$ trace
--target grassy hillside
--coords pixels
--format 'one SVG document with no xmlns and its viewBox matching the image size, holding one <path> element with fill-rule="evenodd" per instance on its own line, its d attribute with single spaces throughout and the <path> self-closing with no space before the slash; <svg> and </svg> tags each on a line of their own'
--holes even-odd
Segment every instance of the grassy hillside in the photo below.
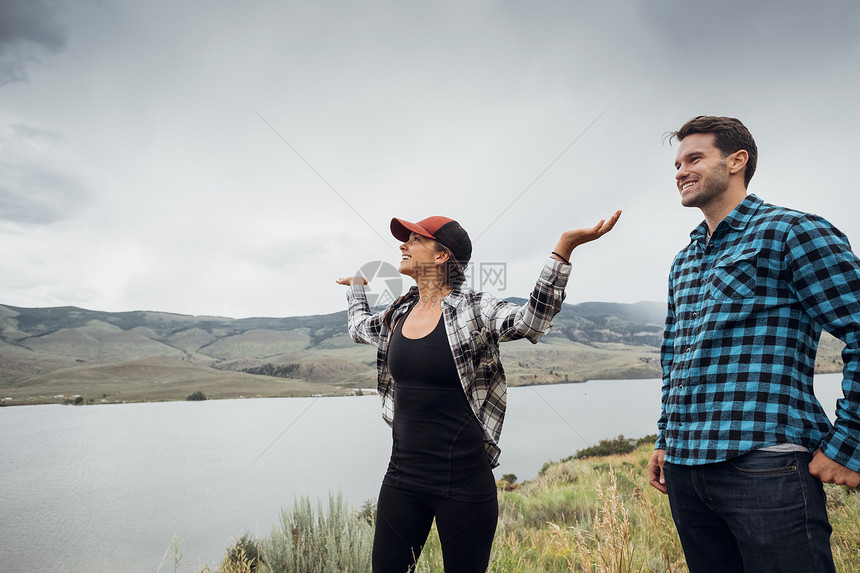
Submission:
<svg viewBox="0 0 860 573">
<path fill-rule="evenodd" d="M 631 453 L 547 463 L 537 478 L 522 484 L 499 483 L 500 516 L 489 567 L 490 573 L 647 572 L 679 572 L 687 569 L 666 497 L 647 485 L 646 466 L 653 447 L 650 439 L 641 440 L 645 442 Z M 373 507 L 370 501 L 360 510 L 350 510 L 341 498 L 333 497 L 326 509 L 303 498 L 282 517 L 269 536 L 258 541 L 246 535 L 231 547 L 221 564 L 204 568 L 200 573 L 250 573 L 250 555 L 262 555 L 263 563 L 257 570 L 268 573 L 297 570 L 290 565 L 305 557 L 311 565 L 297 569 L 311 573 L 319 571 L 366 571 L 369 560 L 372 536 Z M 833 528 L 831 541 L 837 571 L 860 571 L 860 496 L 844 487 L 826 484 L 828 511 Z M 443 569 L 440 544 L 434 528 L 419 561 L 416 573 L 441 573 Z"/>
<path fill-rule="evenodd" d="M 152 312 L 109 313 L 71 307 L 27 308 L 0 305 L 0 405 L 57 402 L 81 395 L 86 403 L 146 400 L 181 400 L 197 390 L 209 397 L 338 395 L 354 393 L 356 389 L 376 387 L 375 347 L 353 343 L 346 331 L 346 312 L 301 317 L 237 319 Z M 510 385 L 545 384 L 596 379 L 659 378 L 659 353 L 664 307 L 662 303 L 619 304 L 594 302 L 563 306 L 550 333 L 535 346 L 526 341 L 502 344 L 502 357 Z M 821 372 L 841 369 L 841 343 L 828 335 L 823 338 L 819 358 Z"/>
</svg>

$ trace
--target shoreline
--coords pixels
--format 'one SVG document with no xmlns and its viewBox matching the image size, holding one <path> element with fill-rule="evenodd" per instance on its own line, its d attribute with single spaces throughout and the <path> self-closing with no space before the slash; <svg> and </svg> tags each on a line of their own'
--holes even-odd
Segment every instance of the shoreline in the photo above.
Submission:
<svg viewBox="0 0 860 573">
<path fill-rule="evenodd" d="M 57 395 L 52 397 L 44 396 L 28 396 L 17 398 L 10 397 L 0 398 L 0 408 L 53 405 L 66 406 L 98 406 L 131 404 L 199 401 L 248 400 L 274 398 L 321 398 L 344 397 L 361 397 L 378 394 L 376 388 L 350 388 L 341 393 L 331 392 L 311 394 L 272 395 L 247 395 L 206 397 L 205 400 L 191 400 L 180 398 L 148 399 L 144 398 L 136 399 L 118 400 L 114 401 L 102 398 L 97 401 L 93 400 L 87 400 L 83 395 Z M 593 382 L 620 380 L 651 380 L 655 378 L 607 378 L 605 379 L 573 380 L 565 380 L 557 382 L 533 383 L 510 385 L 507 388 L 521 388 L 555 386 Z M 85 398 L 83 402 L 75 404 L 69 401 L 79 397 Z"/>
</svg>

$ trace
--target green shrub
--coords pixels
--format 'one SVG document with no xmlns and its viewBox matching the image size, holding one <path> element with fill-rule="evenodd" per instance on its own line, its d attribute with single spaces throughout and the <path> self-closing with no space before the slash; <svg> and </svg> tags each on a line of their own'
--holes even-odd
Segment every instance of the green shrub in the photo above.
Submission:
<svg viewBox="0 0 860 573">
<path fill-rule="evenodd" d="M 633 451 L 636 447 L 637 439 L 625 438 L 622 434 L 613 439 L 602 440 L 596 445 L 578 451 L 575 456 L 578 460 L 591 457 L 598 457 L 621 454 L 627 454 Z"/>
<path fill-rule="evenodd" d="M 260 543 L 248 533 L 246 533 L 229 548 L 221 567 L 222 570 L 227 569 L 242 570 L 243 568 L 251 573 L 256 573 L 259 569 L 260 560 L 261 556 Z"/>
<path fill-rule="evenodd" d="M 551 461 L 544 463 L 537 475 L 544 476 L 550 468 L 556 465 L 565 463 L 575 459 L 581 459 L 614 455 L 628 454 L 641 445 L 646 444 L 652 445 L 656 442 L 657 434 L 652 434 L 637 439 L 629 438 L 620 435 L 613 439 L 606 439 L 602 440 L 596 445 L 579 450 L 576 454 L 559 459 L 557 462 Z"/>
<path fill-rule="evenodd" d="M 500 514 L 488 573 L 571 573 L 575 571 L 632 572 L 678 572 L 687 570 L 667 498 L 649 485 L 645 466 L 653 451 L 653 441 L 648 440 L 630 454 L 604 459 L 573 460 L 548 464 L 542 477 L 524 482 L 516 491 L 499 493 Z M 337 501 L 331 499 L 328 517 L 320 506 L 315 515 L 306 499 L 296 503 L 296 508 L 282 516 L 281 524 L 262 545 L 264 563 L 260 572 L 329 572 L 348 573 L 369 571 L 372 530 L 367 518 L 373 513 L 373 501 L 366 501 L 359 512 L 349 512 L 338 495 Z M 825 484 L 833 533 L 831 540 L 837 571 L 860 571 L 860 493 L 842 486 Z M 414 573 L 440 573 L 443 569 L 442 546 L 433 527 Z M 226 567 L 223 562 L 217 573 L 249 573 L 249 569 Z M 614 555 L 618 558 L 615 566 L 605 563 Z M 181 554 L 173 561 L 184 564 Z M 287 551 L 292 551 L 294 558 L 287 559 Z M 341 532 L 340 542 L 332 532 Z M 214 573 L 208 567 L 199 573 Z"/>
<path fill-rule="evenodd" d="M 361 508 L 356 515 L 359 519 L 366 522 L 371 525 L 375 525 L 377 513 L 377 508 L 374 500 L 368 499 L 363 503 Z"/>
<path fill-rule="evenodd" d="M 207 400 L 207 398 L 203 392 L 201 391 L 197 391 L 187 396 L 186 400 L 189 401 L 202 401 Z"/>
<path fill-rule="evenodd" d="M 322 505 L 318 500 L 316 514 L 307 498 L 296 499 L 291 510 L 281 512 L 280 524 L 273 529 L 270 537 L 262 542 L 263 556 L 262 573 L 337 573 L 370 571 L 373 528 L 365 519 L 350 511 L 340 493 L 335 497 L 330 495 L 328 511 L 324 512 Z"/>
</svg>

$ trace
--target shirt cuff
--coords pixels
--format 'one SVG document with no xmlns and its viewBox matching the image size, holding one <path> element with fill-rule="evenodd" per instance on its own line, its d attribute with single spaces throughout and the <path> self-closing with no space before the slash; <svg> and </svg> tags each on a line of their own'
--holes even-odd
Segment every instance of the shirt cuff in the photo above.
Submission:
<svg viewBox="0 0 860 573">
<path fill-rule="evenodd" d="M 841 431 L 837 428 L 833 428 L 827 436 L 822 442 L 820 446 L 821 451 L 830 459 L 838 463 L 855 472 L 860 472 L 860 443 L 856 437 L 850 436 Z"/>
<path fill-rule="evenodd" d="M 557 288 L 563 289 L 566 287 L 572 267 L 571 265 L 564 263 L 552 257 L 549 257 L 540 276 L 540 280 Z"/>
</svg>

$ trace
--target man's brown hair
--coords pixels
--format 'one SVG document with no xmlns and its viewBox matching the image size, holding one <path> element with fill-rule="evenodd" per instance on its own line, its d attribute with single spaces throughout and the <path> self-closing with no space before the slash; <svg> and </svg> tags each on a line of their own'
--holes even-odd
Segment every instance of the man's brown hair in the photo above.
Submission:
<svg viewBox="0 0 860 573">
<path fill-rule="evenodd" d="M 689 135 L 699 133 L 707 134 L 712 133 L 715 137 L 714 145 L 720 150 L 724 158 L 730 154 L 743 149 L 747 151 L 748 157 L 744 175 L 744 186 L 747 187 L 755 171 L 757 162 L 757 146 L 749 131 L 740 120 L 731 117 L 709 116 L 697 116 L 684 124 L 680 129 L 669 134 L 669 143 L 674 137 L 681 141 Z"/>
</svg>

